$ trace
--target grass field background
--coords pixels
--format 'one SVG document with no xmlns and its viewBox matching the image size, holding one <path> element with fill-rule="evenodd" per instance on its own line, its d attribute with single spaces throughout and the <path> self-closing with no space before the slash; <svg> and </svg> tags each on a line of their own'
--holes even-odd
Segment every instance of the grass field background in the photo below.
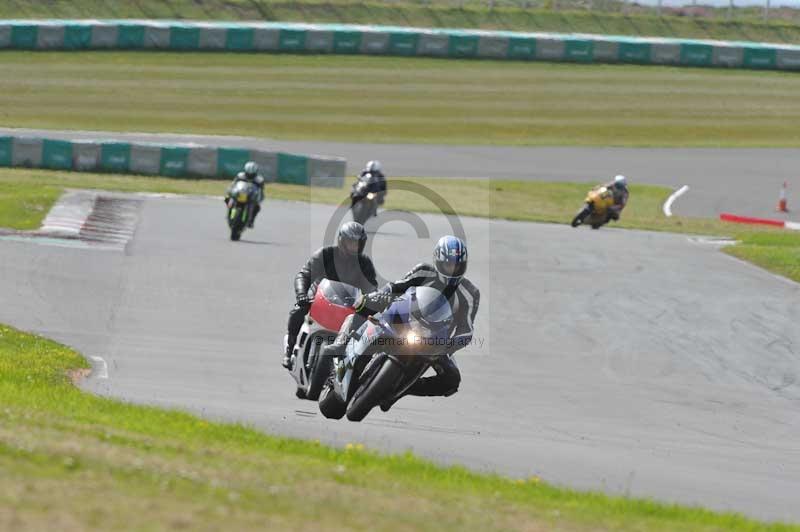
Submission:
<svg viewBox="0 0 800 532">
<path fill-rule="evenodd" d="M 89 52 L 81 53 L 1 52 L 0 69 L 11 75 L 0 76 L 0 125 L 11 127 L 247 135 L 270 138 L 372 142 L 531 145 L 707 146 L 800 146 L 800 75 L 789 73 L 608 65 L 587 65 L 368 57 L 181 53 Z"/>
<path fill-rule="evenodd" d="M 538 478 L 516 479 L 473 473 L 461 467 L 442 468 L 409 455 L 380 456 L 353 442 L 340 451 L 320 444 L 270 436 L 239 425 L 212 423 L 184 413 L 134 405 L 91 395 L 75 388 L 67 377 L 87 372 L 88 364 L 79 354 L 49 341 L 0 325 L 0 530 L 26 531 L 143 530 L 450 530 L 673 531 L 798 531 L 796 526 L 760 523 L 734 515 L 593 493 L 581 493 L 548 485 Z"/>
<path fill-rule="evenodd" d="M 787 21 L 762 22 L 758 10 L 736 9 L 737 18 L 733 20 L 673 16 L 577 11 L 569 8 L 585 7 L 585 3 L 563 0 L 557 2 L 567 10 L 541 9 L 524 9 L 497 2 L 498 8 L 488 10 L 487 2 L 434 0 L 414 1 L 301 0 L 296 2 L 269 0 L 140 0 L 133 2 L 115 2 L 104 0 L 7 0 L 0 3 L 0 18 L 155 18 L 213 20 L 257 20 L 315 22 L 330 22 L 432 27 L 471 28 L 656 36 L 776 42 L 800 42 L 800 25 Z M 622 8 L 619 2 L 604 2 L 617 11 Z M 719 10 L 719 15 L 726 17 L 727 11 Z M 602 6 L 603 2 L 597 1 L 595 6 Z"/>
</svg>

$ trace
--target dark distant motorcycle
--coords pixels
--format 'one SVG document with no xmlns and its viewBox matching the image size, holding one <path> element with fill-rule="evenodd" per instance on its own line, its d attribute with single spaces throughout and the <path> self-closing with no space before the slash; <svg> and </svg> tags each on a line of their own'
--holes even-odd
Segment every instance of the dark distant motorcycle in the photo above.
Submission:
<svg viewBox="0 0 800 532">
<path fill-rule="evenodd" d="M 323 356 L 323 349 L 334 341 L 339 330 L 346 318 L 354 312 L 354 305 L 361 292 L 358 288 L 345 283 L 323 279 L 317 288 L 306 319 L 303 324 L 291 354 L 292 364 L 291 373 L 297 384 L 296 394 L 298 398 L 317 400 L 322 389 L 331 372 L 333 362 L 331 358 Z M 284 352 L 286 347 L 286 337 L 284 337 Z"/>
<path fill-rule="evenodd" d="M 402 396 L 432 365 L 438 358 L 451 352 L 450 336 L 454 320 L 454 312 L 449 302 L 438 289 L 423 286 L 411 288 L 381 313 L 369 319 L 357 332 L 347 345 L 344 356 L 334 362 L 334 371 L 322 391 L 319 400 L 320 411 L 327 418 L 339 419 L 346 415 L 350 421 L 360 421 L 376 406 L 385 401 L 392 401 Z"/>
<path fill-rule="evenodd" d="M 351 194 L 352 210 L 353 220 L 363 225 L 370 217 L 377 216 L 378 202 L 378 196 L 376 192 L 370 190 L 370 185 L 372 181 L 371 176 L 368 175 L 358 181 L 353 187 Z"/>
<path fill-rule="evenodd" d="M 258 199 L 258 188 L 253 183 L 242 180 L 237 180 L 232 186 L 228 194 L 226 201 L 228 208 L 228 223 L 231 232 L 230 237 L 232 241 L 238 241 L 242 233 L 247 226 L 249 221 L 253 218 Z"/>
</svg>

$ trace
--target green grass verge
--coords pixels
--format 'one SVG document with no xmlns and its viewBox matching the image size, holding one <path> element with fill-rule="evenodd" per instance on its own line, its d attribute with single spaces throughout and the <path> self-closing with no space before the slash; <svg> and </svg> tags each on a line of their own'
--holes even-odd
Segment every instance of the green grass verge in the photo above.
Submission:
<svg viewBox="0 0 800 532">
<path fill-rule="evenodd" d="M 794 280 L 800 283 L 800 234 L 796 232 L 772 232 L 746 233 L 740 238 L 741 244 L 724 248 L 724 252 L 755 264 L 773 272 Z"/>
<path fill-rule="evenodd" d="M 579 1 L 559 0 L 558 5 L 568 10 L 526 9 L 510 6 L 488 10 L 485 2 L 466 1 L 459 4 L 440 0 L 379 2 L 372 0 L 283 1 L 269 0 L 139 0 L 135 2 L 110 2 L 106 0 L 10 0 L 0 4 L 0 18 L 46 17 L 67 18 L 150 18 L 236 20 L 260 20 L 378 24 L 409 26 L 467 28 L 594 33 L 781 42 L 800 42 L 800 26 L 790 21 L 773 21 L 767 24 L 760 20 L 760 11 L 737 9 L 736 20 L 716 20 L 710 17 L 701 18 L 674 16 L 657 17 L 652 14 L 634 14 L 570 11 L 569 7 L 585 7 Z M 620 10 L 622 4 L 618 2 L 599 2 L 594 6 Z M 717 10 L 720 18 L 727 16 L 727 10 Z M 645 9 L 628 5 L 627 10 Z M 500 6 L 507 2 L 495 2 Z"/>
<path fill-rule="evenodd" d="M 8 182 L 0 181 L 0 227 L 12 228 L 24 230 L 37 229 L 40 225 L 42 220 L 62 192 L 61 188 L 51 186 L 21 187 L 19 182 Z"/>
<path fill-rule="evenodd" d="M 9 205 L 0 214 L 0 227 L 29 229 L 37 227 L 61 191 L 66 188 L 89 188 L 133 192 L 155 192 L 185 194 L 222 195 L 230 182 L 219 180 L 198 180 L 1 168 L 0 173 L 0 206 Z M 469 179 L 415 178 L 402 181 L 427 188 L 456 207 L 445 212 L 461 215 L 549 223 L 568 223 L 579 207 L 588 187 L 586 183 L 554 183 Z M 757 229 L 712 219 L 675 216 L 670 218 L 663 217 L 662 205 L 672 191 L 666 187 L 634 184 L 631 188 L 632 199 L 625 211 L 622 221 L 611 225 L 621 228 L 721 236 L 737 239 L 741 244 L 726 247 L 725 251 L 794 280 L 800 283 L 800 233 L 769 228 Z M 320 188 L 274 183 L 267 186 L 267 198 L 333 204 L 340 204 L 349 192 L 349 182 L 341 189 Z M 397 190 L 397 180 L 390 180 L 389 187 L 394 188 L 387 198 L 386 208 L 439 213 L 439 207 L 418 193 Z M 35 207 L 23 215 L 6 215 L 5 212 L 20 212 L 25 202 Z"/>
<path fill-rule="evenodd" d="M 0 76 L 0 126 L 14 127 L 245 135 L 270 138 L 373 142 L 522 145 L 715 146 L 800 146 L 800 76 L 793 73 L 607 65 L 588 65 L 412 58 L 190 53 L 87 52 L 1 52 L 0 71 L 14 72 L 14 76 Z"/>
<path fill-rule="evenodd" d="M 442 468 L 408 454 L 383 457 L 356 444 L 340 451 L 317 443 L 269 436 L 240 425 L 212 423 L 184 413 L 130 404 L 86 394 L 72 385 L 69 378 L 90 367 L 80 355 L 56 343 L 0 325 L 0 487 L 0 529 L 19 531 L 48 529 L 71 530 L 263 530 L 267 529 L 374 530 L 613 530 L 788 531 L 800 528 L 781 524 L 768 525 L 730 514 L 555 488 L 535 478 L 519 480 L 474 473 L 460 467 Z"/>
</svg>

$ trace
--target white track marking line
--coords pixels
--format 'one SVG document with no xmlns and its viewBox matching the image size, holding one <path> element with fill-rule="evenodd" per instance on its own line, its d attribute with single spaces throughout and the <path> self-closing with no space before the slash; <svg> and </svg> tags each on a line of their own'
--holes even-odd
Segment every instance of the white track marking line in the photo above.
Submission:
<svg viewBox="0 0 800 532">
<path fill-rule="evenodd" d="M 800 230 L 800 223 L 796 222 L 786 221 L 785 223 L 785 227 L 786 229 L 795 230 Z"/>
<path fill-rule="evenodd" d="M 96 362 L 99 363 L 101 368 L 97 376 L 98 379 L 108 379 L 109 375 L 108 374 L 108 367 L 106 362 L 103 358 L 96 356 L 90 356 L 91 359 Z"/>
<path fill-rule="evenodd" d="M 671 194 L 664 204 L 663 209 L 665 216 L 670 217 L 672 216 L 672 212 L 671 208 L 674 201 L 685 193 L 689 190 L 689 185 L 685 185 L 680 188 Z"/>
</svg>

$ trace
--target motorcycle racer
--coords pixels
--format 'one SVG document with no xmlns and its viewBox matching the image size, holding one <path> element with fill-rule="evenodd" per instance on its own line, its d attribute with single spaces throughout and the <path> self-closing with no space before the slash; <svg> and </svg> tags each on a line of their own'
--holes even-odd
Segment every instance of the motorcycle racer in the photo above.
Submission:
<svg viewBox="0 0 800 532">
<path fill-rule="evenodd" d="M 371 259 L 363 253 L 367 238 L 366 230 L 359 222 L 347 222 L 340 226 L 337 237 L 337 245 L 320 248 L 308 260 L 295 277 L 294 284 L 296 303 L 290 312 L 287 327 L 287 345 L 281 365 L 290 370 L 291 352 L 297 340 L 297 335 L 310 308 L 313 296 L 320 281 L 325 278 L 346 283 L 358 288 L 365 294 L 377 288 L 376 272 Z"/>
<path fill-rule="evenodd" d="M 616 175 L 614 180 L 604 185 L 610 190 L 611 190 L 614 196 L 614 205 L 608 209 L 608 217 L 606 222 L 612 219 L 616 221 L 620 220 L 620 215 L 627 203 L 629 196 L 629 192 L 627 186 L 627 178 L 623 175 Z"/>
<path fill-rule="evenodd" d="M 380 161 L 374 160 L 366 163 L 365 167 L 360 173 L 357 181 L 353 184 L 351 192 L 351 208 L 355 201 L 355 191 L 357 186 L 360 181 L 367 182 L 367 192 L 374 192 L 377 196 L 379 206 L 384 203 L 387 192 L 387 186 L 386 177 L 382 171 L 382 166 Z"/>
<path fill-rule="evenodd" d="M 404 294 L 411 286 L 427 286 L 437 289 L 451 302 L 455 318 L 450 340 L 451 351 L 432 365 L 437 375 L 420 379 L 405 392 L 410 395 L 427 396 L 449 396 L 457 392 L 461 379 L 461 375 L 453 354 L 471 343 L 480 297 L 479 290 L 464 275 L 467 268 L 467 246 L 462 240 L 454 236 L 443 236 L 436 245 L 433 252 L 434 264 L 420 263 L 399 280 L 389 283 L 379 291 L 364 295 L 356 305 L 356 313 L 346 320 L 334 344 L 327 347 L 325 354 L 331 356 L 342 356 L 349 339 L 355 335 L 368 316 L 379 313 L 388 307 L 396 296 Z M 399 397 L 393 401 L 380 404 L 382 411 L 388 411 Z"/>
<path fill-rule="evenodd" d="M 254 209 L 252 218 L 248 221 L 248 227 L 253 228 L 255 220 L 261 209 L 260 204 L 264 198 L 264 190 L 265 180 L 263 176 L 259 174 L 259 168 L 257 163 L 253 161 L 248 161 L 244 166 L 243 171 L 239 172 L 234 178 L 226 194 L 225 199 L 226 205 L 230 197 L 230 192 L 234 184 L 238 181 L 246 181 L 254 184 L 258 191 L 257 201 Z"/>
</svg>

